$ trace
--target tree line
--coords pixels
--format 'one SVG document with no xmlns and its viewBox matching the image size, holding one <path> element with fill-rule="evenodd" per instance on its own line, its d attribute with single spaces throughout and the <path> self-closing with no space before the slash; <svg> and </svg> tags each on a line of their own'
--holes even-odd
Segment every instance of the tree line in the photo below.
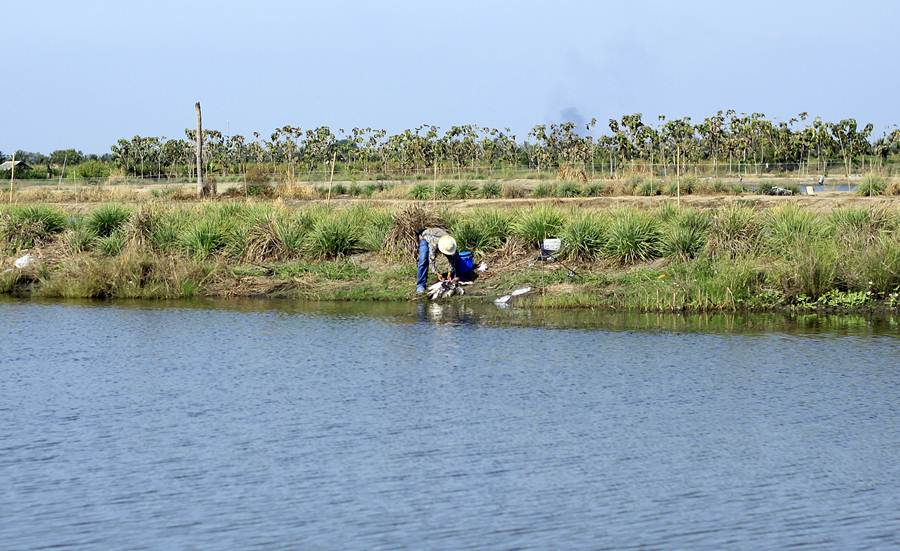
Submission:
<svg viewBox="0 0 900 551">
<path fill-rule="evenodd" d="M 601 123 L 595 118 L 582 125 L 569 122 L 536 125 L 523 137 L 509 130 L 473 125 L 452 126 L 445 130 L 429 123 L 395 133 L 373 128 L 332 129 L 326 125 L 305 129 L 287 124 L 267 134 L 228 134 L 212 129 L 203 131 L 205 171 L 210 174 L 244 174 L 250 168 L 295 178 L 331 168 L 365 174 L 401 174 L 506 169 L 556 170 L 564 167 L 614 176 L 624 171 L 652 171 L 666 175 L 678 175 L 701 166 L 708 174 L 725 175 L 781 171 L 804 174 L 823 173 L 837 162 L 846 176 L 855 170 L 878 169 L 900 153 L 900 130 L 894 125 L 875 139 L 872 123 L 861 125 L 851 118 L 831 122 L 802 113 L 785 121 L 769 119 L 762 113 L 748 114 L 722 110 L 696 123 L 688 117 L 669 119 L 662 115 L 649 122 L 639 112 Z M 48 174 L 62 165 L 79 166 L 94 162 L 90 171 L 102 176 L 101 165 L 112 166 L 125 175 L 148 177 L 192 177 L 195 169 L 195 130 L 186 129 L 183 138 L 140 136 L 119 139 L 104 156 L 85 155 L 75 150 L 58 150 L 47 156 L 19 151 L 16 156 L 34 166 L 46 165 Z"/>
</svg>

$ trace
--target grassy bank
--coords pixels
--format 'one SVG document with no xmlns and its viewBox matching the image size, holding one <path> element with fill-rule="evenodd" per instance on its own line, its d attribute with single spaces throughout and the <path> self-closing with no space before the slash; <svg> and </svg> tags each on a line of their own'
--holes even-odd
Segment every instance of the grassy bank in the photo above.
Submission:
<svg viewBox="0 0 900 551">
<path fill-rule="evenodd" d="M 616 198 L 717 197 L 734 197 L 769 194 L 774 187 L 783 187 L 798 195 L 801 186 L 813 184 L 812 178 L 759 178 L 755 179 L 680 177 L 651 177 L 637 174 L 622 178 L 579 181 L 552 179 L 500 179 L 416 181 L 336 181 L 332 184 L 306 182 L 246 183 L 238 181 L 219 184 L 220 197 L 226 200 L 243 199 L 302 201 L 316 202 L 325 199 L 399 201 L 466 201 Z M 196 186 L 189 183 L 152 183 L 144 185 L 97 184 L 76 186 L 50 182 L 46 185 L 20 184 L 13 189 L 12 202 L 7 188 L 0 189 L 0 202 L 25 204 L 35 202 L 52 203 L 145 202 L 193 202 L 197 200 Z M 842 189 L 844 196 L 875 197 L 900 197 L 900 180 L 869 174 L 852 181 L 846 179 L 830 180 L 824 191 Z M 852 194 L 845 191 L 852 185 L 855 190 Z"/>
<path fill-rule="evenodd" d="M 825 214 L 787 203 L 763 211 L 734 202 L 718 209 L 694 210 L 661 200 L 652 208 L 625 207 L 602 209 L 541 205 L 518 208 L 475 208 L 463 210 L 430 210 L 420 205 L 382 207 L 360 204 L 335 208 L 317 204 L 294 208 L 272 203 L 145 204 L 141 205 L 106 204 L 76 209 L 37 204 L 0 207 L 0 245 L 5 255 L 0 272 L 0 293 L 28 296 L 86 298 L 177 298 L 197 296 L 272 296 L 316 300 L 413 300 L 415 226 L 425 222 L 447 226 L 460 243 L 491 266 L 462 300 L 485 300 L 527 284 L 535 289 L 523 302 L 546 308 L 593 307 L 651 311 L 850 310 L 897 308 L 900 302 L 900 213 L 896 207 L 839 208 Z M 535 262 L 537 244 L 548 235 L 563 238 L 561 259 L 566 264 Z M 12 260 L 28 251 L 36 260 L 24 269 L 12 268 Z"/>
</svg>

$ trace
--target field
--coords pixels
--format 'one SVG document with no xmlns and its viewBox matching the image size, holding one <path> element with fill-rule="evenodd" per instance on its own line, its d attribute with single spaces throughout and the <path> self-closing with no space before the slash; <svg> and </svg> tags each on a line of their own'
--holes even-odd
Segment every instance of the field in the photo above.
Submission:
<svg viewBox="0 0 900 551">
<path fill-rule="evenodd" d="M 425 223 L 446 226 L 464 248 L 474 251 L 490 268 L 469 290 L 464 300 L 487 300 L 525 285 L 535 289 L 522 303 L 543 307 L 593 307 L 649 311 L 832 310 L 896 309 L 900 304 L 900 200 L 887 197 L 748 197 L 717 198 L 686 197 L 680 206 L 672 198 L 619 198 L 422 202 L 237 200 L 182 203 L 156 199 L 138 203 L 22 204 L 0 207 L 0 246 L 4 250 L 0 278 L 0 293 L 24 296 L 95 298 L 180 298 L 196 296 L 270 296 L 311 300 L 414 300 L 414 228 Z M 544 237 L 561 237 L 564 246 L 556 262 L 537 261 L 538 245 Z M 27 251 L 36 260 L 24 269 L 12 268 L 12 261 Z"/>
</svg>

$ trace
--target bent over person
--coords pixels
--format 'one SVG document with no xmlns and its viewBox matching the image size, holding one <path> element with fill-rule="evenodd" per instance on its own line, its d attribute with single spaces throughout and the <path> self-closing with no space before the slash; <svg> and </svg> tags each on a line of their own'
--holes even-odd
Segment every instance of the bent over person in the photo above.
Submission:
<svg viewBox="0 0 900 551">
<path fill-rule="evenodd" d="M 437 275 L 439 279 L 444 279 L 436 267 L 436 258 L 438 251 L 446 257 L 450 267 L 449 277 L 457 277 L 458 254 L 456 240 L 445 230 L 437 227 L 422 229 L 416 232 L 418 237 L 418 263 L 416 289 L 416 293 L 424 293 L 426 286 L 429 271 Z"/>
</svg>

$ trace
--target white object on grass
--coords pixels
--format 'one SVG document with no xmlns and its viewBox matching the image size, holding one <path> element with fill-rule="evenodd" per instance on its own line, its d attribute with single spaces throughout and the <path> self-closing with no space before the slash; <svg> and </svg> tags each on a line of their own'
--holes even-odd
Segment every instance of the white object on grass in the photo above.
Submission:
<svg viewBox="0 0 900 551">
<path fill-rule="evenodd" d="M 26 254 L 21 257 L 15 260 L 15 267 L 20 269 L 26 267 L 32 263 L 34 259 L 31 254 Z"/>
<path fill-rule="evenodd" d="M 513 297 L 510 295 L 504 295 L 495 299 L 495 303 L 500 304 L 505 304 Z"/>
<path fill-rule="evenodd" d="M 488 264 L 486 262 L 482 262 L 478 265 L 477 270 L 479 272 L 486 272 L 488 268 Z"/>
<path fill-rule="evenodd" d="M 557 238 L 548 238 L 543 240 L 542 249 L 548 252 L 556 252 L 560 250 L 561 246 L 561 239 Z"/>
<path fill-rule="evenodd" d="M 531 287 L 523 287 L 512 292 L 510 296 L 519 296 L 527 293 L 531 291 Z"/>
</svg>

